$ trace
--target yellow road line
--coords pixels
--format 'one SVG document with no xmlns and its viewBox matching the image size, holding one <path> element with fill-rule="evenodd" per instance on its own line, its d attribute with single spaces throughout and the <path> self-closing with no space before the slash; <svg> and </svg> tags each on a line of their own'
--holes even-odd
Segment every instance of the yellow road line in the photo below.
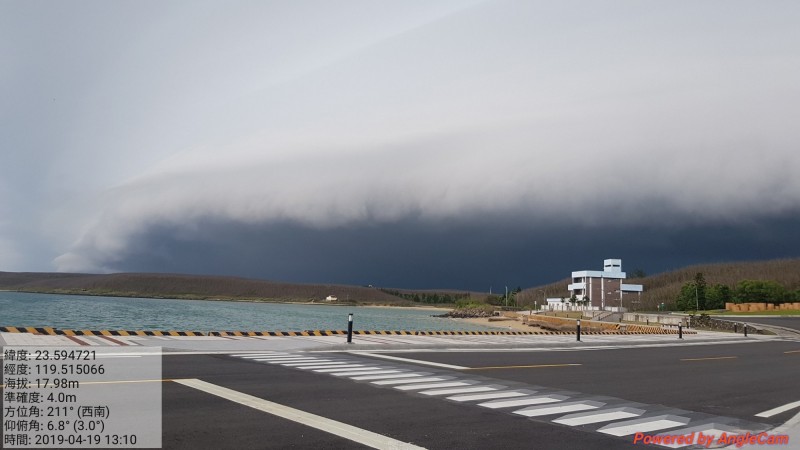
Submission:
<svg viewBox="0 0 800 450">
<path fill-rule="evenodd" d="M 559 367 L 576 366 L 580 366 L 583 364 L 569 363 L 563 364 L 551 364 L 529 365 L 524 365 L 502 366 L 495 366 L 481 367 L 469 368 L 466 370 L 476 370 L 499 369 L 503 369 L 526 368 L 542 368 Z"/>
<path fill-rule="evenodd" d="M 739 357 L 735 356 L 725 356 L 721 357 L 717 357 L 699 358 L 692 358 L 680 359 L 680 361 L 696 361 L 715 360 L 732 359 L 736 359 Z"/>
</svg>

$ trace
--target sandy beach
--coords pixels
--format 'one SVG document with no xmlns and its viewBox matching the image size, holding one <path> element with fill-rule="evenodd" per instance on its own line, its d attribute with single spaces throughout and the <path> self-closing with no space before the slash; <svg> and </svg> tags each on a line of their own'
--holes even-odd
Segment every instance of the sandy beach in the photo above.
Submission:
<svg viewBox="0 0 800 450">
<path fill-rule="evenodd" d="M 489 318 L 465 318 L 463 319 L 452 319 L 455 320 L 462 321 L 474 324 L 493 327 L 499 330 L 512 331 L 540 331 L 540 328 L 535 326 L 529 326 L 520 320 L 490 321 Z"/>
<path fill-rule="evenodd" d="M 453 308 L 447 307 L 425 306 L 407 306 L 381 305 L 356 305 L 360 307 L 371 308 L 389 308 L 400 309 L 421 310 L 430 311 L 433 313 L 444 314 L 453 310 Z"/>
</svg>

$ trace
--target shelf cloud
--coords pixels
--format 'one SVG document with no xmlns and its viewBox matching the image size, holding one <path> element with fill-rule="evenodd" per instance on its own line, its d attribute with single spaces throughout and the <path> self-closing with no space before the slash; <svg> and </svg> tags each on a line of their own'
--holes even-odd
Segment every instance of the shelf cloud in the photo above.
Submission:
<svg viewBox="0 0 800 450">
<path fill-rule="evenodd" d="M 44 268 L 50 260 L 59 271 L 184 271 L 233 274 L 298 281 L 362 282 L 358 272 L 399 285 L 434 287 L 433 268 L 442 268 L 441 283 L 458 288 L 480 271 L 498 280 L 513 272 L 516 284 L 554 281 L 518 265 L 536 263 L 517 254 L 573 255 L 559 270 L 565 274 L 588 259 L 627 253 L 652 270 L 707 260 L 797 256 L 800 241 L 784 231 L 800 222 L 800 131 L 795 122 L 800 113 L 800 37 L 795 31 L 800 5 L 786 1 L 762 8 L 750 1 L 709 1 L 681 4 L 616 0 L 548 2 L 270 2 L 198 3 L 189 10 L 182 2 L 57 5 L 10 1 L 0 7 L 1 50 L 11 70 L 3 75 L 2 131 L 10 154 L 0 184 L 0 209 L 15 212 L 15 222 L 0 221 L 0 262 L 11 269 Z M 572 249 L 576 242 L 593 251 L 583 254 Z M 428 272 L 407 267 L 423 260 Z M 718 246 L 700 244 L 728 235 Z M 59 39 L 40 37 L 46 27 Z M 783 245 L 764 244 L 780 236 Z"/>
</svg>

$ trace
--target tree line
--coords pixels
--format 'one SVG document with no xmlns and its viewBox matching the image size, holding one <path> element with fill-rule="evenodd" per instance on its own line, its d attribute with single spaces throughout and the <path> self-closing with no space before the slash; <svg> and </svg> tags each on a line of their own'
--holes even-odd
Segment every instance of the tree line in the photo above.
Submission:
<svg viewBox="0 0 800 450">
<path fill-rule="evenodd" d="M 800 290 L 791 291 L 775 281 L 763 280 L 741 280 L 733 287 L 720 283 L 708 285 L 702 272 L 698 272 L 692 281 L 684 283 L 676 300 L 676 308 L 683 311 L 696 310 L 724 309 L 726 303 L 748 303 L 752 302 L 777 304 L 800 301 Z"/>
<path fill-rule="evenodd" d="M 448 304 L 455 303 L 461 300 L 466 300 L 470 298 L 470 293 L 440 293 L 434 292 L 430 293 L 424 292 L 408 293 L 404 293 L 397 290 L 385 289 L 379 289 L 388 294 L 418 303 L 437 304 Z"/>
</svg>

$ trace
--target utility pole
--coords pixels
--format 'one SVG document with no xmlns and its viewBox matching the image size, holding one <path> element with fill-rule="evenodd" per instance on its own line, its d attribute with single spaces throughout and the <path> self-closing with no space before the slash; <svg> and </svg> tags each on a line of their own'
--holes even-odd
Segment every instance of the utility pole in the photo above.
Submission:
<svg viewBox="0 0 800 450">
<path fill-rule="evenodd" d="M 543 308 L 547 303 L 546 299 L 546 295 L 545 291 L 540 289 L 540 290 L 537 291 L 540 292 L 543 294 Z M 538 307 L 538 304 L 537 305 Z"/>
<path fill-rule="evenodd" d="M 698 287 L 697 282 L 695 282 L 696 300 L 696 312 L 699 312 L 699 300 Z"/>
</svg>

